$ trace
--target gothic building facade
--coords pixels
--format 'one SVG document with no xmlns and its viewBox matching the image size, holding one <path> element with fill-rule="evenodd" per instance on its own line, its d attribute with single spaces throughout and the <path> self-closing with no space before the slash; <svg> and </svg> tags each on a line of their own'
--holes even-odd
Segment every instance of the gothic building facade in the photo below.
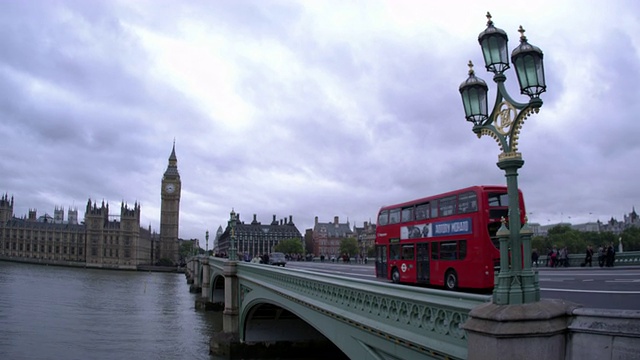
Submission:
<svg viewBox="0 0 640 360">
<path fill-rule="evenodd" d="M 140 226 L 141 205 L 137 202 L 131 207 L 121 202 L 119 215 L 110 214 L 109 203 L 103 202 L 99 205 L 89 199 L 86 206 L 84 221 L 78 223 L 78 209 L 68 209 L 68 217 L 64 220 L 64 209 L 56 206 L 54 210 L 54 217 L 47 214 L 38 217 L 36 211 L 30 209 L 27 217 L 15 217 L 14 212 L 14 199 L 6 194 L 0 197 L 0 257 L 22 261 L 99 268 L 135 269 L 139 266 L 156 264 L 160 259 L 169 259 L 174 264 L 178 262 L 178 231 L 181 182 L 177 167 L 174 143 L 169 159 L 169 163 L 161 182 L 161 206 L 160 235 L 152 231 L 150 226 L 146 229 Z"/>
<path fill-rule="evenodd" d="M 13 211 L 14 199 L 4 194 L 0 200 L 0 256 L 32 262 L 60 264 L 82 264 L 87 267 L 129 269 L 136 269 L 138 265 L 149 264 L 151 260 L 151 231 L 140 228 L 140 206 L 136 203 L 132 210 L 126 204 L 121 204 L 119 220 L 109 216 L 109 206 L 103 202 L 100 207 L 88 200 L 84 222 L 78 225 L 76 209 L 69 209 L 67 221 L 63 217 L 64 209 L 55 207 L 53 218 L 47 214 L 37 217 L 36 210 L 29 210 L 29 217 L 15 218 Z"/>
<path fill-rule="evenodd" d="M 275 251 L 274 248 L 280 241 L 290 239 L 298 239 L 302 242 L 302 237 L 300 232 L 294 223 L 291 216 L 287 219 L 276 220 L 276 215 L 273 215 L 272 223 L 266 224 L 259 223 L 254 213 L 252 222 L 246 224 L 240 220 L 240 215 L 232 211 L 230 217 L 235 217 L 236 221 L 235 228 L 233 233 L 235 240 L 235 246 L 239 258 L 242 259 L 245 254 L 250 258 L 259 255 Z M 218 239 L 216 246 L 217 254 L 228 255 L 231 244 L 232 231 L 231 219 L 224 231 Z"/>
</svg>

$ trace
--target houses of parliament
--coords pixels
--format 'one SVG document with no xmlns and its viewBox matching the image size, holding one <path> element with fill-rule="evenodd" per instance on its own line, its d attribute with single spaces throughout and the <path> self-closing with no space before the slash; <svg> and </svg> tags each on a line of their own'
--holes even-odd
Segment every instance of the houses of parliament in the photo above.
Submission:
<svg viewBox="0 0 640 360">
<path fill-rule="evenodd" d="M 64 218 L 64 209 L 55 207 L 53 217 L 47 214 L 38 217 L 36 210 L 29 210 L 28 216 L 16 217 L 13 212 L 14 199 L 6 194 L 0 197 L 0 259 L 49 264 L 134 270 L 143 265 L 152 265 L 165 258 L 175 264 L 178 260 L 179 209 L 181 186 L 174 143 L 161 184 L 161 207 L 160 234 L 151 231 L 151 227 L 146 228 L 140 227 L 140 217 L 141 205 L 137 202 L 132 206 L 121 202 L 118 216 L 111 214 L 109 204 L 104 202 L 87 201 L 83 222 L 78 222 L 78 209 L 68 209 L 67 218 Z"/>
</svg>

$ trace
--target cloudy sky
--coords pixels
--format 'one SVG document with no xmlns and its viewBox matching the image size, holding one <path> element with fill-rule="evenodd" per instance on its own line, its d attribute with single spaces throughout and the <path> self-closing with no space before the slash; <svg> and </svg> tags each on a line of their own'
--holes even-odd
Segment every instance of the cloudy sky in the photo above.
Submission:
<svg viewBox="0 0 640 360">
<path fill-rule="evenodd" d="M 469 59 L 476 64 L 476 74 L 489 84 L 491 104 L 496 92 L 491 73 L 485 72 L 477 37 L 486 27 L 485 12 L 490 11 L 496 26 L 508 32 L 510 51 L 518 45 L 518 25 L 524 26 L 529 42 L 543 49 L 548 89 L 540 113 L 527 119 L 522 130 L 519 147 L 525 161 L 519 179 L 531 221 L 543 224 L 618 219 L 640 204 L 640 120 L 640 1 L 538 1 L 527 9 L 513 1 L 230 1 L 2 1 L 0 13 L 0 192 L 15 197 L 14 215 L 21 217 L 34 207 L 40 215 L 53 212 L 54 207 L 77 207 L 82 218 L 88 199 L 109 202 L 114 216 L 121 202 L 142 204 L 142 226 L 159 230 L 160 184 L 174 141 L 182 183 L 180 237 L 204 239 L 204 233 L 225 225 L 232 207 L 248 223 L 254 213 L 262 223 L 291 216 L 301 232 L 313 226 L 314 216 L 327 223 L 337 216 L 359 226 L 375 218 L 378 207 L 476 184 L 505 184 L 504 173 L 496 167 L 499 148 L 492 138 L 475 136 L 464 118 L 458 87 L 467 76 Z M 521 102 L 514 71 L 508 70 L 508 88 Z"/>
</svg>

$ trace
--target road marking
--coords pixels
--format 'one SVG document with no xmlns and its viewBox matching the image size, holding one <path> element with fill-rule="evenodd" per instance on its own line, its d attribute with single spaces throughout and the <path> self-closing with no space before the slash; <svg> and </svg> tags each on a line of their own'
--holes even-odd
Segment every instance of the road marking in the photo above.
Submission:
<svg viewBox="0 0 640 360">
<path fill-rule="evenodd" d="M 590 293 L 613 294 L 640 294 L 640 291 L 619 291 L 611 290 L 613 291 L 603 290 L 593 290 L 571 289 L 565 289 L 545 288 L 541 288 L 540 290 L 544 291 L 561 292 L 567 292 L 586 293 Z"/>
<path fill-rule="evenodd" d="M 581 281 L 585 282 L 591 282 L 595 280 L 593 279 L 586 279 Z"/>
</svg>

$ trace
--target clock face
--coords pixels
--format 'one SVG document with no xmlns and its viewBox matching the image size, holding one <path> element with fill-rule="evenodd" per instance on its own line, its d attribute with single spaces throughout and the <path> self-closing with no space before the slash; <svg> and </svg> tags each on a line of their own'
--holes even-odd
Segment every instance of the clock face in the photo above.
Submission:
<svg viewBox="0 0 640 360">
<path fill-rule="evenodd" d="M 175 190 L 175 185 L 173 184 L 167 184 L 165 187 L 166 192 L 169 193 L 173 193 Z"/>
</svg>

